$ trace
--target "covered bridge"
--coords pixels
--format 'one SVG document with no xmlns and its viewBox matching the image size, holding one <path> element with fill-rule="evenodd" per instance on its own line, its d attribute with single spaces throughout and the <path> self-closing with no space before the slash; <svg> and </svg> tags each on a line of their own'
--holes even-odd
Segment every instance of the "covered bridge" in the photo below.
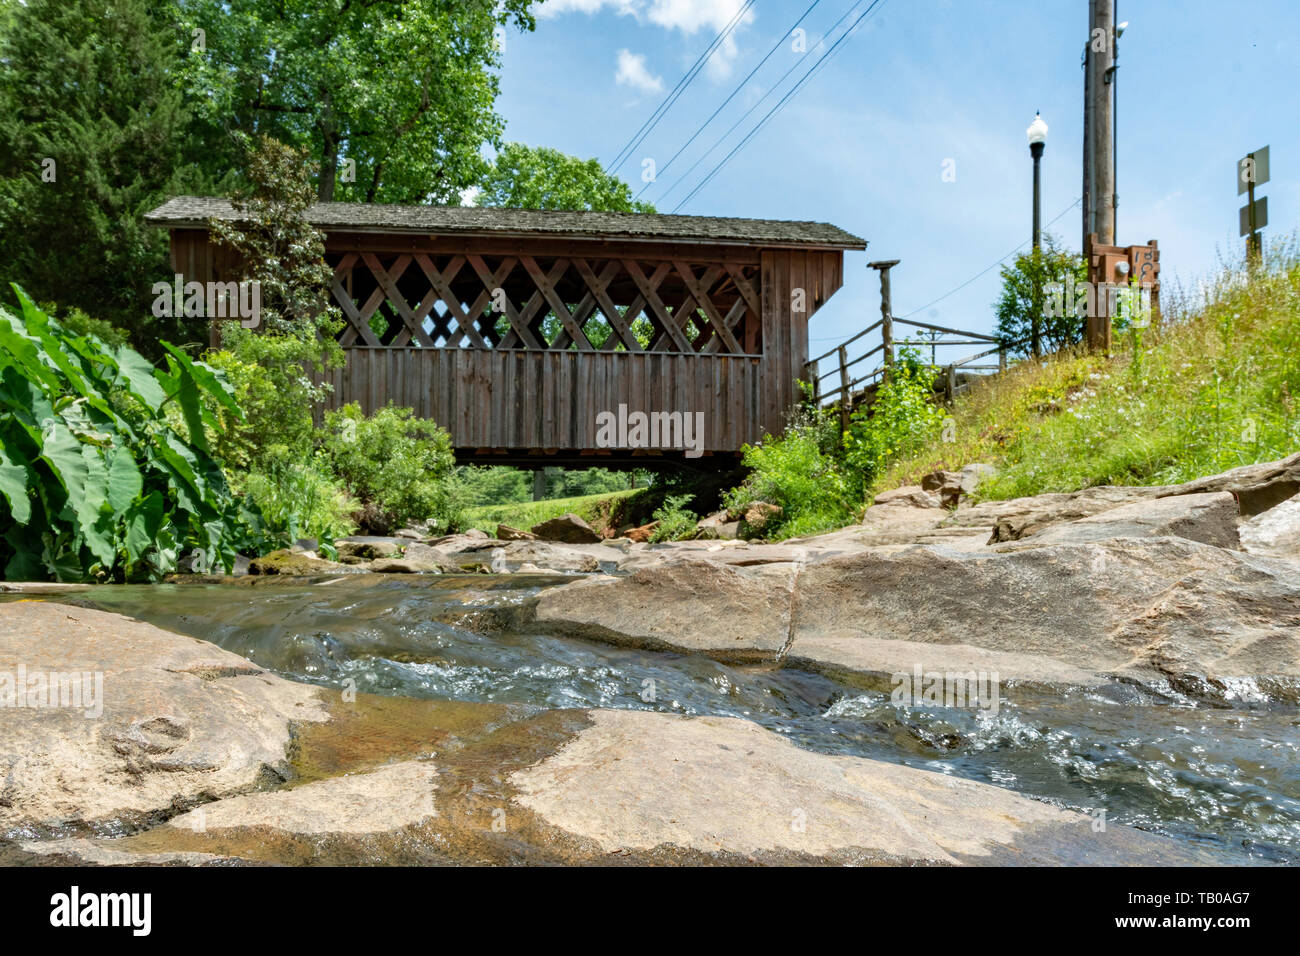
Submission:
<svg viewBox="0 0 1300 956">
<path fill-rule="evenodd" d="M 654 460 L 736 455 L 742 445 L 782 429 L 808 355 L 808 320 L 842 284 L 844 250 L 865 250 L 865 241 L 829 224 L 713 217 L 455 207 L 322 203 L 311 207 L 306 217 L 325 233 L 327 262 L 333 269 L 333 295 L 347 322 L 340 336 L 348 361 L 332 374 L 331 408 L 355 400 L 368 412 L 391 401 L 446 426 L 460 459 L 485 464 L 649 465 Z M 209 239 L 208 221 L 239 218 L 228 200 L 179 196 L 148 214 L 147 222 L 170 230 L 173 268 L 189 282 L 240 280 L 239 262 Z M 637 431 L 638 416 L 690 416 L 703 427 L 689 444 L 662 429 Z"/>
</svg>

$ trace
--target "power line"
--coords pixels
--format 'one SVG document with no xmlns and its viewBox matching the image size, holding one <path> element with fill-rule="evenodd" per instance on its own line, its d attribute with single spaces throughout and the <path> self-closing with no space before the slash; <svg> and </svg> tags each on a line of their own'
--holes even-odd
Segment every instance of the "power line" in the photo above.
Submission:
<svg viewBox="0 0 1300 956">
<path fill-rule="evenodd" d="M 928 303 L 904 315 L 894 317 L 900 319 L 907 318 L 925 310 L 954 294 L 969 285 L 1018 252 L 1027 244 L 1033 240 L 1032 239 L 1023 241 L 1016 247 L 969 279 Z M 1044 230 L 1052 225 L 1080 203 L 1081 199 L 1077 198 L 1070 205 L 1046 224 L 1043 228 Z"/>
<path fill-rule="evenodd" d="M 714 52 L 726 39 L 753 5 L 756 0 L 747 0 L 718 34 L 650 117 L 619 152 L 610 166 L 606 167 L 606 172 L 612 174 L 628 159 L 636 148 L 654 128 L 694 79 Z"/>
<path fill-rule="evenodd" d="M 720 137 L 699 157 L 691 165 L 673 184 L 667 191 L 662 194 L 659 201 L 664 200 L 681 185 L 698 166 L 710 155 L 770 96 L 779 89 L 786 79 L 803 61 L 802 57 L 793 63 L 771 87 Z M 825 32 L 829 36 L 864 0 L 855 0 L 847 11 Z"/>
<path fill-rule="evenodd" d="M 783 46 L 786 40 L 822 0 L 814 0 L 811 4 L 798 18 L 778 39 L 771 49 L 713 112 L 697 129 L 657 173 L 664 173 L 672 164 L 703 132 L 731 101 L 746 85 L 776 51 Z M 649 188 L 652 183 L 646 183 L 637 194 L 637 198 Z"/>
<path fill-rule="evenodd" d="M 882 0 L 872 0 L 871 4 L 817 61 L 809 70 L 763 118 L 746 137 L 723 158 L 710 172 L 673 210 L 675 212 L 703 188 L 766 124 L 805 84 L 817 71 L 819 67 L 830 59 L 841 45 L 874 10 Z"/>
</svg>

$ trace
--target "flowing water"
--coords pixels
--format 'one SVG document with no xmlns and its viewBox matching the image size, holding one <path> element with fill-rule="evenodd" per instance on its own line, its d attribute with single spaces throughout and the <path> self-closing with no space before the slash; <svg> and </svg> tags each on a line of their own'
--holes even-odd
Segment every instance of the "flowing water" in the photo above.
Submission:
<svg viewBox="0 0 1300 956">
<path fill-rule="evenodd" d="M 566 579 L 540 576 L 355 576 L 314 583 L 289 581 L 104 587 L 58 598 L 116 611 L 216 643 L 289 678 L 393 697 L 522 705 L 543 709 L 598 707 L 746 717 L 810 750 L 870 757 L 987 782 L 1103 819 L 1152 831 L 1212 852 L 1225 863 L 1297 863 L 1300 856 L 1300 706 L 1245 693 L 1240 700 L 1212 704 L 1124 684 L 1062 692 L 1003 685 L 997 709 L 896 705 L 887 679 L 848 682 L 788 666 L 723 664 L 701 657 L 624 648 L 533 631 L 518 610 L 541 590 Z"/>
</svg>

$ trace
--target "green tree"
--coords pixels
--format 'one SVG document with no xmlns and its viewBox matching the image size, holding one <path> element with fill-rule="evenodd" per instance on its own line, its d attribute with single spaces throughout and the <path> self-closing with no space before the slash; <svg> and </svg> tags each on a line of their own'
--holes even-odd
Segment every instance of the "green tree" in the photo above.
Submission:
<svg viewBox="0 0 1300 956">
<path fill-rule="evenodd" d="M 1074 307 L 1071 292 L 1075 287 L 1082 289 L 1087 279 L 1087 269 L 1082 257 L 1060 247 L 1055 237 L 1044 236 L 1042 248 L 1018 256 L 1011 266 L 1002 266 L 1001 273 L 1003 288 L 994 308 L 997 319 L 996 335 L 1014 354 L 1029 355 L 1034 353 L 1034 343 L 1037 338 L 1040 354 L 1053 352 L 1078 342 L 1082 336 L 1084 319 Z M 1052 287 L 1060 284 L 1059 298 Z"/>
<path fill-rule="evenodd" d="M 483 180 L 476 200 L 480 205 L 527 209 L 584 210 L 649 213 L 657 211 L 649 204 L 634 200 L 630 186 L 618 177 L 606 173 L 597 159 L 583 160 L 548 147 L 532 147 L 519 143 L 507 143 L 498 153 L 487 175 Z"/>
<path fill-rule="evenodd" d="M 209 142 L 219 150 L 227 131 L 265 132 L 286 143 L 308 147 L 318 163 L 318 198 L 411 203 L 457 201 L 460 191 L 476 183 L 487 169 L 480 147 L 498 142 L 503 123 L 494 110 L 500 57 L 498 28 L 534 29 L 530 0 L 271 0 L 174 0 L 183 34 L 194 38 L 184 77 Z"/>
<path fill-rule="evenodd" d="M 54 301 L 129 328 L 134 345 L 153 357 L 160 355 L 159 338 L 192 342 L 195 328 L 182 320 L 154 318 L 150 313 L 151 284 L 169 273 L 166 232 L 144 225 L 141 215 L 174 193 L 200 191 L 205 179 L 187 158 L 189 117 L 174 77 L 182 58 L 173 23 L 147 0 L 29 0 L 24 4 L 7 3 L 0 16 L 0 144 L 0 257 L 4 278 L 17 281 L 38 301 Z"/>
</svg>

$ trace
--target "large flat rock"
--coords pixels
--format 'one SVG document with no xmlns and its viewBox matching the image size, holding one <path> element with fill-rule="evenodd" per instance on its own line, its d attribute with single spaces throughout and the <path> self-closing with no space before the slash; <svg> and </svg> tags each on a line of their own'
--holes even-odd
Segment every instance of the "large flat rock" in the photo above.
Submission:
<svg viewBox="0 0 1300 956">
<path fill-rule="evenodd" d="M 1233 495 L 1225 491 L 1147 499 L 1112 508 L 1072 521 L 1054 524 L 1027 536 L 1010 546 L 1093 542 L 1119 537 L 1148 537 L 1173 536 L 1230 549 L 1240 549 L 1241 545 L 1237 527 L 1238 505 Z"/>
<path fill-rule="evenodd" d="M 591 578 L 542 593 L 536 607 L 536 623 L 563 633 L 597 638 L 629 646 L 697 652 L 731 660 L 773 660 L 789 641 L 791 598 L 798 565 L 767 565 L 750 568 L 725 565 L 697 559 L 642 569 L 626 577 Z"/>
<path fill-rule="evenodd" d="M 1003 863 L 1187 863 L 1186 853 L 1168 841 L 1118 826 L 1095 834 L 1090 818 L 981 783 L 863 758 L 825 755 L 799 749 L 783 737 L 742 719 L 715 717 L 688 718 L 648 712 L 603 710 L 590 713 L 592 724 L 556 754 L 509 777 L 521 804 L 551 825 L 590 841 L 607 853 L 668 847 L 726 856 L 873 862 L 958 864 Z"/>
<path fill-rule="evenodd" d="M 96 675 L 102 682 L 102 708 L 3 706 L 0 714 L 0 834 L 18 827 L 52 828 L 73 824 L 147 820 L 198 800 L 230 795 L 278 777 L 285 767 L 292 723 L 326 719 L 314 688 L 284 680 L 216 646 L 110 613 L 45 602 L 0 602 L 0 675 L 84 674 L 83 686 L 94 687 Z"/>
</svg>

